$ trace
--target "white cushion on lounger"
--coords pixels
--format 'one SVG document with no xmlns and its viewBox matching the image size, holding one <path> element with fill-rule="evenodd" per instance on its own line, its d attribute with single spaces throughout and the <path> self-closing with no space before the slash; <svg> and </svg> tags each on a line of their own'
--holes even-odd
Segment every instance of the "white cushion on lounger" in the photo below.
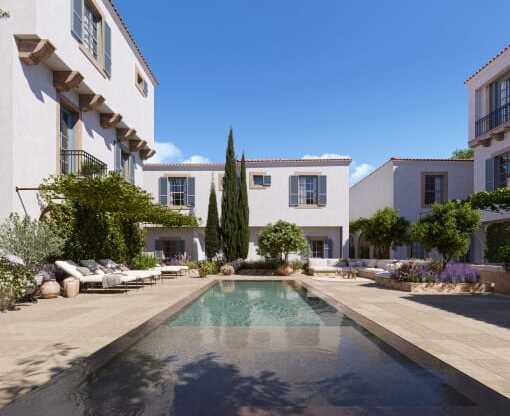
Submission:
<svg viewBox="0 0 510 416">
<path fill-rule="evenodd" d="M 392 274 L 391 272 L 386 271 L 382 272 L 376 273 L 376 277 L 391 278 Z"/>
</svg>

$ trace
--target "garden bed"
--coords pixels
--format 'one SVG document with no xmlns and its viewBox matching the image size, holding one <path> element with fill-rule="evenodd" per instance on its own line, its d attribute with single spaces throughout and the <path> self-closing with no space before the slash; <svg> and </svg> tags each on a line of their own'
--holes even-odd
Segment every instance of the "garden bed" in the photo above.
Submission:
<svg viewBox="0 0 510 416">
<path fill-rule="evenodd" d="M 378 285 L 386 288 L 415 293 L 483 293 L 491 291 L 490 285 L 482 282 L 471 283 L 459 282 L 407 282 L 389 278 L 376 277 L 375 280 Z"/>
</svg>

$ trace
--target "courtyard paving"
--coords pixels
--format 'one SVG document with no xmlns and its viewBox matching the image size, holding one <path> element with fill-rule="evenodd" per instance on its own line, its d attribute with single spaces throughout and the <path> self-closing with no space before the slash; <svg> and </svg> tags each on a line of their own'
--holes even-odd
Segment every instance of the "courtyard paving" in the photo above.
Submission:
<svg viewBox="0 0 510 416">
<path fill-rule="evenodd" d="M 57 374 L 127 333 L 155 315 L 180 302 L 211 283 L 211 279 L 179 278 L 151 287 L 134 290 L 126 294 L 83 294 L 71 299 L 40 300 L 37 304 L 23 305 L 0 316 L 0 408 L 37 386 L 44 384 Z M 491 295 L 435 295 L 413 294 L 379 288 L 368 280 L 326 282 L 300 276 L 293 279 L 304 281 L 311 288 L 328 296 L 364 318 L 373 322 L 505 396 L 510 398 L 510 297 Z M 272 279 L 267 277 L 244 277 L 238 279 Z"/>
</svg>

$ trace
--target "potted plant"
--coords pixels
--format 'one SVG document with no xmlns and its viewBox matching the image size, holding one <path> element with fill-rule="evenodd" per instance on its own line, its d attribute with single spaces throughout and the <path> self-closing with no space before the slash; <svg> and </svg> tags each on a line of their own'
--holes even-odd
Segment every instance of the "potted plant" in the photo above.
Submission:
<svg viewBox="0 0 510 416">
<path fill-rule="evenodd" d="M 294 252 L 300 252 L 306 248 L 307 244 L 302 229 L 295 224 L 280 220 L 274 224 L 269 224 L 262 232 L 259 237 L 258 244 L 259 245 L 258 252 L 260 255 L 277 259 L 280 263 L 276 270 L 277 275 L 287 276 L 293 272 L 293 268 L 289 262 L 289 254 Z"/>
</svg>

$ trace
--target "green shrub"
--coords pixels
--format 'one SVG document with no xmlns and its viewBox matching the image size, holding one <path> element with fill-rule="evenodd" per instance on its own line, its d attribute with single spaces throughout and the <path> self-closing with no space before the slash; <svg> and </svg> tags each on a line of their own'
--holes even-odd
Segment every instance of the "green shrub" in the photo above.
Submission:
<svg viewBox="0 0 510 416">
<path fill-rule="evenodd" d="M 260 260 L 258 261 L 246 261 L 242 263 L 241 269 L 254 270 L 273 270 L 277 268 L 281 263 L 277 260 Z"/>
<path fill-rule="evenodd" d="M 218 274 L 220 266 L 218 262 L 215 261 L 206 260 L 198 262 L 199 277 L 206 277 L 211 274 Z"/>
<path fill-rule="evenodd" d="M 158 259 L 154 256 L 150 255 L 140 254 L 132 259 L 130 262 L 131 267 L 138 270 L 146 270 L 157 266 L 158 264 Z"/>
<path fill-rule="evenodd" d="M 199 269 L 199 262 L 197 261 L 188 261 L 184 264 L 191 270 L 194 270 Z"/>
<path fill-rule="evenodd" d="M 27 288 L 36 286 L 33 272 L 26 267 L 8 262 L 0 257 L 0 291 L 6 290 L 13 290 L 13 292 L 15 299 L 21 298 L 25 295 Z"/>
<path fill-rule="evenodd" d="M 298 271 L 303 269 L 304 267 L 304 263 L 300 260 L 294 260 L 290 262 L 290 264 L 294 271 Z"/>
<path fill-rule="evenodd" d="M 64 242 L 53 227 L 43 222 L 37 220 L 33 220 L 29 217 L 21 217 L 17 214 L 11 214 L 0 226 L 0 249 L 9 254 L 15 255 L 22 259 L 27 269 L 35 273 L 41 270 L 42 266 L 46 263 L 52 261 L 62 253 Z"/>
<path fill-rule="evenodd" d="M 510 245 L 510 222 L 500 222 L 491 224 L 487 227 L 486 246 L 485 256 L 489 262 L 505 262 L 501 259 L 501 255 L 505 250 L 499 251 L 505 246 Z"/>
</svg>

